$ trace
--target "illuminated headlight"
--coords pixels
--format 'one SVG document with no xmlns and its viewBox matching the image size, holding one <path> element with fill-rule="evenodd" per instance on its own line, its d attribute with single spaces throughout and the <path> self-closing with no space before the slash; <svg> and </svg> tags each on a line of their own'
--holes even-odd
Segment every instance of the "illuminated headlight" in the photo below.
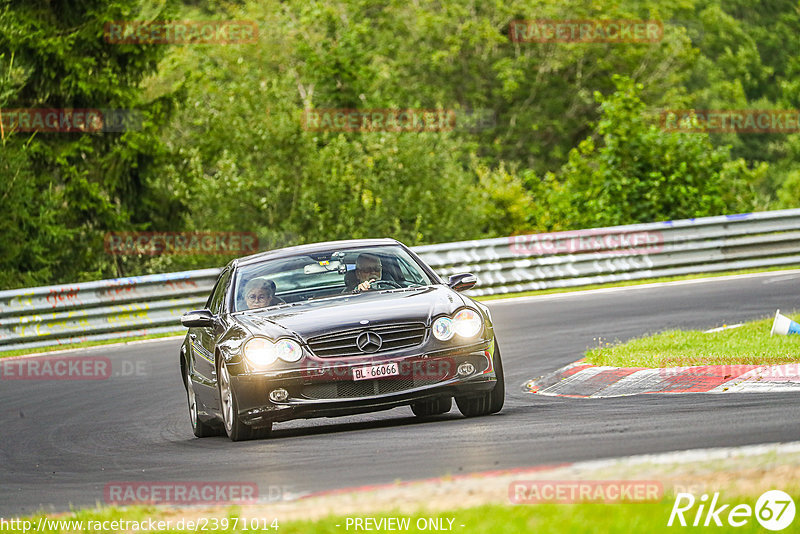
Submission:
<svg viewBox="0 0 800 534">
<path fill-rule="evenodd" d="M 455 314 L 454 320 L 454 325 L 455 333 L 462 337 L 470 338 L 478 335 L 482 327 L 482 321 L 480 315 L 472 309 L 464 309 Z"/>
<path fill-rule="evenodd" d="M 302 348 L 296 341 L 286 338 L 273 342 L 265 338 L 255 337 L 247 341 L 244 347 L 244 356 L 251 364 L 258 368 L 263 368 L 267 367 L 273 363 L 279 358 L 290 363 L 298 361 L 302 358 Z"/>
<path fill-rule="evenodd" d="M 275 344 L 275 350 L 277 357 L 287 362 L 295 362 L 301 359 L 302 355 L 302 348 L 296 341 L 289 339 L 280 339 Z"/>
<path fill-rule="evenodd" d="M 440 317 L 433 322 L 432 329 L 433 334 L 435 338 L 442 341 L 446 341 L 452 338 L 455 332 L 453 321 L 450 317 Z"/>
<path fill-rule="evenodd" d="M 254 367 L 263 368 L 273 364 L 277 358 L 276 346 L 268 339 L 257 337 L 248 340 L 244 346 L 244 356 Z"/>
</svg>

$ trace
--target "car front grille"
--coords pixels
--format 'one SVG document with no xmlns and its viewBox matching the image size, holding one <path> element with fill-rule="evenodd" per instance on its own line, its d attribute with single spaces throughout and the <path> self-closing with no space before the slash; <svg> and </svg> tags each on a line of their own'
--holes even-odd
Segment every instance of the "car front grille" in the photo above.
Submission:
<svg viewBox="0 0 800 534">
<path fill-rule="evenodd" d="M 411 379 L 390 380 L 384 379 L 379 380 L 349 381 L 342 381 L 307 385 L 303 387 L 302 393 L 304 397 L 312 399 L 327 399 L 354 398 L 393 393 L 404 391 L 416 387 L 415 380 Z"/>
<path fill-rule="evenodd" d="M 378 353 L 417 346 L 424 342 L 427 330 L 424 323 L 396 323 L 387 325 L 378 325 L 343 331 L 310 338 L 307 343 L 311 351 L 318 357 L 337 357 L 365 355 L 356 344 L 358 336 L 367 331 L 377 333 L 382 339 L 382 347 L 373 353 Z"/>
</svg>

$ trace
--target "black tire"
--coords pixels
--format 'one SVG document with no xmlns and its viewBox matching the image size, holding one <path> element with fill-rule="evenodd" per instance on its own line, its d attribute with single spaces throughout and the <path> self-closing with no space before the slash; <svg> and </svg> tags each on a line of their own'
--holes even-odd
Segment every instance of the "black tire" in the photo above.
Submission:
<svg viewBox="0 0 800 534">
<path fill-rule="evenodd" d="M 452 397 L 439 397 L 434 399 L 412 403 L 411 408 L 415 416 L 420 417 L 425 417 L 447 413 L 452 409 Z"/>
<path fill-rule="evenodd" d="M 198 416 L 197 400 L 194 392 L 193 385 L 189 372 L 189 368 L 185 361 L 183 363 L 185 385 L 187 393 L 187 398 L 190 420 L 193 432 L 196 437 L 201 438 L 216 436 L 220 435 L 220 430 L 216 427 L 200 420 Z"/>
<path fill-rule="evenodd" d="M 490 391 L 477 396 L 459 397 L 455 398 L 458 409 L 465 417 L 471 417 L 487 415 L 499 412 L 503 408 L 505 393 L 503 368 L 500 354 L 499 347 L 495 346 L 495 353 L 493 359 L 493 363 L 497 379 L 495 387 Z"/>
<path fill-rule="evenodd" d="M 225 432 L 232 441 L 242 441 L 267 437 L 271 434 L 272 426 L 271 422 L 267 426 L 260 428 L 254 428 L 244 423 L 239 416 L 239 408 L 235 390 L 231 387 L 229 374 L 224 363 L 218 362 L 218 387 L 220 398 L 220 407 L 223 417 L 223 425 Z"/>
</svg>

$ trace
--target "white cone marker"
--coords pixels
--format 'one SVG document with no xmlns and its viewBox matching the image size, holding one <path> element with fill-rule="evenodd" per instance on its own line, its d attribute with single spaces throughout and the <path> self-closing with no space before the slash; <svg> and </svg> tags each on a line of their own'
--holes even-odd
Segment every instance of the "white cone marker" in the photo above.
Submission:
<svg viewBox="0 0 800 534">
<path fill-rule="evenodd" d="M 787 335 L 800 334 L 800 323 L 794 321 L 788 317 L 780 314 L 780 310 L 777 310 L 775 318 L 770 335 Z"/>
</svg>

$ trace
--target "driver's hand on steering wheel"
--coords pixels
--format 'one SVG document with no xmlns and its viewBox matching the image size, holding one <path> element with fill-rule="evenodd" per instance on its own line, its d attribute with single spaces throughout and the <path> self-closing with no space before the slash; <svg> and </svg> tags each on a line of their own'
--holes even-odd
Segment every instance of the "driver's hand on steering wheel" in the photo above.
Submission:
<svg viewBox="0 0 800 534">
<path fill-rule="evenodd" d="M 360 283 L 356 288 L 357 292 L 370 290 L 370 287 L 371 283 L 375 282 L 377 280 L 374 278 L 367 280 Z"/>
</svg>

